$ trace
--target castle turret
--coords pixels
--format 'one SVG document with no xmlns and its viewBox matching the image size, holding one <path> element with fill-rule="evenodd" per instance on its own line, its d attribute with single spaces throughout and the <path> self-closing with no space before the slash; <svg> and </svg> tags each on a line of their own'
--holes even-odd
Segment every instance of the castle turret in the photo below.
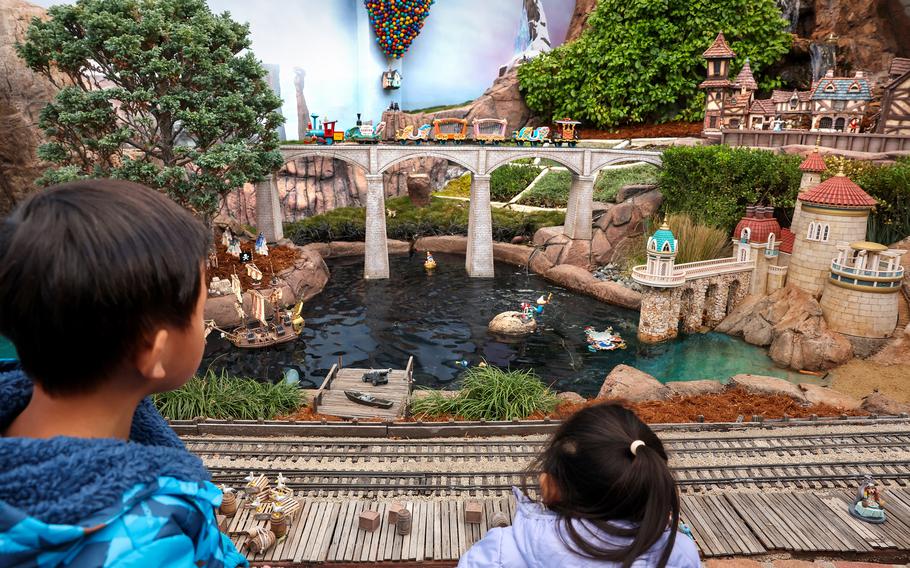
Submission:
<svg viewBox="0 0 910 568">
<path fill-rule="evenodd" d="M 673 313 L 674 303 L 677 299 L 678 291 L 673 289 L 683 285 L 685 281 L 685 272 L 675 270 L 675 260 L 678 248 L 678 242 L 666 222 L 647 241 L 647 265 L 633 267 L 632 276 L 634 280 L 645 287 L 638 332 L 639 339 L 646 342 L 659 342 L 676 337 L 678 332 L 677 325 L 678 316 L 672 318 L 667 315 Z"/>
<path fill-rule="evenodd" d="M 816 146 L 816 149 L 806 157 L 799 167 L 802 173 L 799 191 L 805 192 L 817 186 L 821 181 L 821 175 L 827 167 Z M 792 218 L 791 226 L 795 226 L 801 210 L 801 202 L 797 200 Z"/>
<path fill-rule="evenodd" d="M 719 33 L 711 47 L 702 54 L 707 61 L 707 78 L 698 86 L 706 91 L 706 104 L 703 131 L 718 131 L 723 127 L 724 107 L 728 93 L 732 88 L 733 84 L 728 80 L 730 64 L 735 54 L 726 42 L 723 33 Z"/>
<path fill-rule="evenodd" d="M 820 295 L 829 276 L 831 259 L 837 255 L 837 241 L 855 242 L 864 240 L 869 212 L 876 204 L 875 200 L 843 174 L 840 173 L 798 195 L 797 200 L 798 213 L 791 228 L 795 238 L 792 255 L 789 262 L 787 282 L 813 295 Z"/>
<path fill-rule="evenodd" d="M 750 294 L 764 295 L 768 292 L 768 266 L 777 266 L 779 249 L 781 238 L 781 228 L 773 213 L 774 207 L 748 206 L 745 215 L 736 226 L 732 239 L 735 249 L 737 261 L 742 262 L 754 261 L 755 265 L 752 276 Z"/>
<path fill-rule="evenodd" d="M 899 292 L 904 272 L 899 260 L 906 250 L 891 249 L 878 243 L 860 241 L 849 244 L 842 242 L 837 245 L 837 257 L 830 263 L 829 275 L 820 303 L 826 321 L 830 329 L 850 336 L 870 338 L 883 338 L 891 335 L 897 325 L 899 306 Z"/>
</svg>

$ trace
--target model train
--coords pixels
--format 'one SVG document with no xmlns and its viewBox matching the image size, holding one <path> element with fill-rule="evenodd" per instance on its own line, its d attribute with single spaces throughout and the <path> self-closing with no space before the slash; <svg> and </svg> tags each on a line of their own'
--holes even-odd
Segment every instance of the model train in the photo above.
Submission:
<svg viewBox="0 0 910 568">
<path fill-rule="evenodd" d="M 553 129 L 547 126 L 535 127 L 524 127 L 507 136 L 507 120 L 495 118 L 481 118 L 473 120 L 470 131 L 467 120 L 455 118 L 440 118 L 419 126 L 407 125 L 395 131 L 394 141 L 400 145 L 429 143 L 457 145 L 471 143 L 482 145 L 497 145 L 511 143 L 521 146 L 541 146 L 547 144 L 559 147 L 564 146 L 575 147 L 578 141 L 577 121 L 569 119 L 555 120 Z M 318 115 L 314 115 L 301 144 L 327 144 L 349 142 L 361 144 L 378 144 L 382 139 L 386 124 L 383 120 L 374 127 L 371 121 L 362 122 L 358 121 L 358 125 L 344 132 L 335 130 L 336 121 L 324 120 L 318 123 Z"/>
</svg>

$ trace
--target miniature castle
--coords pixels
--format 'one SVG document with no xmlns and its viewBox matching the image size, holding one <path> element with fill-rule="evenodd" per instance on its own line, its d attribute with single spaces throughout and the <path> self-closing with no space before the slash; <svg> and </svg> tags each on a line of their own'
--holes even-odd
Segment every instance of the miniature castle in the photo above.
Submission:
<svg viewBox="0 0 910 568">
<path fill-rule="evenodd" d="M 703 131 L 716 133 L 721 129 L 762 129 L 766 130 L 805 129 L 820 131 L 859 132 L 867 105 L 872 99 L 870 83 L 860 70 L 852 77 L 835 77 L 832 69 L 822 78 L 814 82 L 808 91 L 793 91 L 775 90 L 769 99 L 754 99 L 758 88 L 748 58 L 734 81 L 729 80 L 730 63 L 736 56 L 725 40 L 723 33 L 719 33 L 714 42 L 702 55 L 707 61 L 707 78 L 698 86 L 707 92 Z"/>
<path fill-rule="evenodd" d="M 750 206 L 734 230 L 735 255 L 730 258 L 676 265 L 677 240 L 665 223 L 647 242 L 648 264 L 633 268 L 633 279 L 644 286 L 639 338 L 645 341 L 660 341 L 676 336 L 678 322 L 684 321 L 686 329 L 697 329 L 697 324 L 708 327 L 729 312 L 744 296 L 738 288 L 747 287 L 750 295 L 766 296 L 786 285 L 798 288 L 817 298 L 830 329 L 849 336 L 867 338 L 884 338 L 892 335 L 897 323 L 900 285 L 905 271 L 899 260 L 905 251 L 866 241 L 868 216 L 877 202 L 842 173 L 820 181 L 826 165 L 816 149 L 799 165 L 803 174 L 791 228 L 780 228 L 772 207 Z M 685 294 L 673 295 L 669 290 L 680 287 L 705 290 L 706 299 L 686 299 Z M 717 288 L 726 282 L 730 289 L 725 293 Z M 708 283 L 697 289 L 700 279 Z M 690 313 L 694 305 L 697 313 Z"/>
</svg>

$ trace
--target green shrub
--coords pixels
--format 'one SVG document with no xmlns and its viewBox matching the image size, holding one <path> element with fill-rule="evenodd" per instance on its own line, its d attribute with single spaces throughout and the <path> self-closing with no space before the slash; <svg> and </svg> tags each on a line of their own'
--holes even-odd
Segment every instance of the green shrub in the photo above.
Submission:
<svg viewBox="0 0 910 568">
<path fill-rule="evenodd" d="M 620 188 L 625 185 L 657 183 L 658 171 L 656 167 L 649 164 L 643 164 L 622 168 L 601 170 L 595 182 L 594 191 L 594 200 L 602 202 L 610 202 L 614 200 Z"/>
<path fill-rule="evenodd" d="M 262 382 L 249 378 L 234 377 L 223 372 L 219 374 L 209 370 L 203 377 L 197 376 L 178 389 L 153 395 L 153 400 L 160 413 L 165 417 L 172 420 L 189 420 L 201 417 L 220 419 L 268 420 L 297 410 L 304 402 L 304 395 L 298 386 L 281 382 L 274 384 Z"/>
<path fill-rule="evenodd" d="M 386 217 L 387 235 L 392 239 L 408 240 L 431 235 L 467 235 L 469 203 L 462 201 L 432 198 L 429 206 L 422 208 L 415 207 L 407 196 L 403 196 L 386 200 L 387 209 L 395 211 L 395 217 Z M 313 242 L 346 241 L 363 241 L 365 233 L 365 209 L 348 207 L 335 209 L 329 212 L 285 225 L 285 232 L 298 246 Z M 564 214 L 560 212 L 537 212 L 527 213 L 497 208 L 492 208 L 493 238 L 499 241 L 508 241 L 517 236 L 531 236 L 541 227 L 560 225 L 564 222 Z"/>
<path fill-rule="evenodd" d="M 567 204 L 568 197 L 572 182 L 572 173 L 565 170 L 551 170 L 528 191 L 519 201 L 520 204 L 527 205 L 552 208 L 557 207 L 564 208 Z"/>
<path fill-rule="evenodd" d="M 666 211 L 688 214 L 697 222 L 719 227 L 730 232 L 742 216 L 747 205 L 762 203 L 780 208 L 789 216 L 794 206 L 801 176 L 798 166 L 802 160 L 798 155 L 778 155 L 768 151 L 733 148 L 718 145 L 701 147 L 673 147 L 664 151 L 659 178 L 660 187 L 665 199 L 663 207 Z"/>
<path fill-rule="evenodd" d="M 445 415 L 456 416 L 469 420 L 505 420 L 524 419 L 536 413 L 549 413 L 556 409 L 557 399 L 554 393 L 542 383 L 538 376 L 532 370 L 516 371 L 487 366 L 470 368 L 461 379 L 461 389 L 455 397 L 448 397 L 436 392 L 425 398 L 413 400 L 410 409 L 416 417 L 440 416 Z"/>
<path fill-rule="evenodd" d="M 572 117 L 602 129 L 626 122 L 662 121 L 675 118 L 694 119 L 703 115 L 704 95 L 697 86 L 705 77 L 705 62 L 701 55 L 711 44 L 717 32 L 723 30 L 737 57 L 733 78 L 747 57 L 763 90 L 780 85 L 778 80 L 763 73 L 789 50 L 792 40 L 775 0 L 599 0 L 587 23 L 587 29 L 577 40 L 567 43 L 520 66 L 517 71 L 521 92 L 530 108 L 548 118 Z"/>
<path fill-rule="evenodd" d="M 435 194 L 437 195 L 455 197 L 462 197 L 466 198 L 470 197 L 470 192 L 472 177 L 470 173 L 467 173 L 459 177 L 448 182 L 444 188 Z"/>
<path fill-rule="evenodd" d="M 494 170 L 491 174 L 490 185 L 491 197 L 491 201 L 507 202 L 524 190 L 540 173 L 540 169 L 538 166 L 523 164 L 508 164 Z"/>
</svg>

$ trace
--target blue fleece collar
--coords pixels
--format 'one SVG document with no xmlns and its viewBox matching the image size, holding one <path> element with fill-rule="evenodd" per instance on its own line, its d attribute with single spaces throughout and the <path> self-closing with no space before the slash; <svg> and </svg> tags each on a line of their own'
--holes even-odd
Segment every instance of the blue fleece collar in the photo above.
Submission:
<svg viewBox="0 0 910 568">
<path fill-rule="evenodd" d="M 47 523 L 74 524 L 96 512 L 120 502 L 125 493 L 139 484 L 150 484 L 162 476 L 191 481 L 209 480 L 210 476 L 199 458 L 188 452 L 148 399 L 144 399 L 136 409 L 129 440 L 56 437 L 48 439 L 0 438 L 0 500 Z M 0 431 L 4 430 L 26 406 L 32 394 L 32 382 L 19 371 L 0 374 Z"/>
</svg>

